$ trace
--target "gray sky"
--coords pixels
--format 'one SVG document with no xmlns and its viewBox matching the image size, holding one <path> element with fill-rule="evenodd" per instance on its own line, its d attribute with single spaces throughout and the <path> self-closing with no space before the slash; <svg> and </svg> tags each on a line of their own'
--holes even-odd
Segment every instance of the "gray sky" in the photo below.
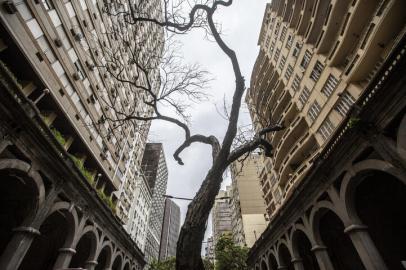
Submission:
<svg viewBox="0 0 406 270">
<path fill-rule="evenodd" d="M 226 123 L 217 112 L 214 104 L 222 107 L 224 94 L 229 104 L 235 87 L 231 64 L 215 43 L 204 40 L 203 32 L 196 31 L 178 38 L 183 44 L 183 53 L 186 61 L 192 63 L 199 63 L 202 67 L 210 72 L 215 79 L 208 91 L 211 96 L 210 101 L 195 105 L 191 111 L 192 119 L 191 133 L 200 133 L 206 135 L 215 135 L 221 140 L 225 131 Z M 211 164 L 211 152 L 209 146 L 199 144 L 195 144 L 184 151 L 181 155 L 185 165 L 179 166 L 172 156 L 176 148 L 181 144 L 184 137 L 183 131 L 175 125 L 159 121 L 152 123 L 149 140 L 163 143 L 169 172 L 167 194 L 182 197 L 194 197 Z M 254 63 L 258 53 L 257 41 L 267 0 L 236 0 L 232 6 L 227 8 L 218 8 L 215 19 L 222 24 L 224 38 L 229 46 L 236 51 L 247 86 L 249 86 L 249 81 Z M 181 214 L 182 224 L 186 214 L 188 201 L 175 200 L 181 208 Z M 248 123 L 249 115 L 244 111 L 241 116 L 241 123 Z M 206 236 L 211 234 L 211 221 L 209 221 Z M 229 178 L 223 182 L 223 187 L 231 182 Z"/>
</svg>

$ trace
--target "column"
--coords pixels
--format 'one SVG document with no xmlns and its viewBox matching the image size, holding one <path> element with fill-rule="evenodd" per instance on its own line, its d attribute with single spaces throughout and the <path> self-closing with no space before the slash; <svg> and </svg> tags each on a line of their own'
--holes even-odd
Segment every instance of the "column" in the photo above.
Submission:
<svg viewBox="0 0 406 270">
<path fill-rule="evenodd" d="M 303 260 L 300 258 L 293 258 L 291 261 L 293 265 L 295 270 L 305 270 L 303 264 Z"/>
<path fill-rule="evenodd" d="M 12 237 L 0 258 L 0 269 L 5 270 L 13 270 L 18 269 L 25 256 L 29 249 L 35 237 L 41 235 L 38 229 L 46 217 L 48 212 L 51 208 L 56 197 L 58 193 L 58 190 L 52 189 L 46 199 L 42 206 L 36 214 L 30 214 L 27 218 L 23 223 L 28 225 L 18 227 L 12 230 L 14 233 Z M 32 210 L 35 213 L 35 209 Z"/>
<path fill-rule="evenodd" d="M 56 270 L 58 270 L 68 268 L 70 263 L 73 256 L 76 252 L 76 250 L 72 248 L 61 248 L 58 250 L 59 254 L 55 264 L 54 265 L 53 269 Z"/>
<path fill-rule="evenodd" d="M 31 244 L 35 237 L 41 233 L 36 229 L 31 227 L 19 227 L 12 230 L 15 232 L 12 238 L 8 244 L 0 259 L 0 269 L 9 270 L 19 269 L 18 268 L 22 261 Z"/>
<path fill-rule="evenodd" d="M 95 268 L 98 263 L 95 259 L 94 261 L 87 261 L 85 264 L 85 269 L 90 270 L 94 270 Z"/>
<path fill-rule="evenodd" d="M 334 268 L 331 262 L 329 255 L 325 246 L 318 245 L 314 245 L 311 250 L 314 254 L 317 260 L 320 270 L 333 270 Z"/>
<path fill-rule="evenodd" d="M 366 269 L 371 270 L 386 270 L 388 269 L 383 260 L 375 245 L 369 235 L 367 226 L 354 224 L 345 228 L 344 233 L 348 234 L 350 238 L 358 253 L 358 254 Z"/>
</svg>

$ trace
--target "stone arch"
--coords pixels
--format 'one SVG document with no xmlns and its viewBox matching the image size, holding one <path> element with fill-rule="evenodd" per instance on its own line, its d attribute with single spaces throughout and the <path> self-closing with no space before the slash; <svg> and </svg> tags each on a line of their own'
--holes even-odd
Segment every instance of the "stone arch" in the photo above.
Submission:
<svg viewBox="0 0 406 270">
<path fill-rule="evenodd" d="M 301 259 L 304 269 L 309 270 L 320 270 L 318 265 L 317 260 L 312 251 L 312 247 L 314 246 L 314 241 L 312 241 L 308 234 L 303 226 L 297 225 L 294 230 L 292 230 L 291 240 L 292 250 L 292 255 L 294 259 Z"/>
<path fill-rule="evenodd" d="M 406 159 L 406 114 L 401 121 L 397 134 L 397 150 L 399 155 L 404 159 Z"/>
<path fill-rule="evenodd" d="M 112 261 L 113 251 L 114 249 L 111 242 L 108 239 L 101 244 L 96 260 L 98 263 L 95 269 L 96 270 L 103 270 L 111 266 L 112 265 Z"/>
<path fill-rule="evenodd" d="M 268 255 L 268 266 L 270 270 L 277 270 L 278 268 L 278 264 L 277 257 L 274 251 L 272 250 L 271 250 Z"/>
<path fill-rule="evenodd" d="M 318 218 L 318 228 L 317 235 L 319 239 L 317 244 L 322 247 L 326 247 L 334 269 L 347 270 L 351 270 L 355 269 L 360 270 L 364 270 L 365 268 L 349 235 L 345 231 L 345 225 L 342 218 L 337 213 L 326 208 L 322 208 L 323 212 Z"/>
<path fill-rule="evenodd" d="M 131 265 L 130 261 L 128 257 L 127 256 L 124 260 L 122 269 L 125 270 L 130 270 L 130 265 Z"/>
<path fill-rule="evenodd" d="M 98 233 L 94 225 L 87 225 L 78 235 L 75 246 L 76 253 L 74 255 L 70 263 L 70 267 L 74 268 L 77 267 L 81 267 L 85 268 L 87 263 L 95 260 L 96 253 L 98 245 L 99 238 Z"/>
<path fill-rule="evenodd" d="M 112 264 L 111 269 L 114 270 L 120 270 L 122 269 L 123 261 L 123 256 L 122 252 L 118 250 L 114 255 L 112 260 Z"/>
<path fill-rule="evenodd" d="M 353 165 L 350 169 L 344 176 L 340 189 L 340 198 L 344 201 L 345 209 L 350 219 L 354 222 L 362 223 L 361 222 L 356 212 L 354 202 L 355 191 L 357 187 L 365 178 L 368 173 L 373 173 L 373 171 L 382 171 L 391 175 L 397 178 L 401 181 L 406 185 L 406 178 L 401 171 L 388 162 L 382 160 L 372 159 L 361 161 Z"/>
<path fill-rule="evenodd" d="M 63 263 L 59 261 L 61 248 L 70 248 L 77 230 L 77 214 L 72 204 L 60 200 L 59 202 L 55 203 L 49 212 L 39 228 L 40 234 L 35 238 L 21 264 L 20 269 L 29 269 L 33 270 L 52 269 L 56 264 Z"/>
<path fill-rule="evenodd" d="M 0 255 L 5 250 L 12 239 L 14 230 L 20 227 L 31 227 L 40 207 L 43 203 L 45 198 L 45 189 L 44 184 L 40 175 L 36 170 L 32 169 L 31 165 L 19 159 L 0 159 L 0 189 L 2 193 L 0 197 Z M 38 229 L 36 225 L 34 229 Z"/>
<path fill-rule="evenodd" d="M 316 205 L 312 207 L 311 212 L 309 218 L 310 222 L 310 226 L 313 237 L 314 235 L 314 240 L 315 244 L 320 245 L 322 245 L 322 243 L 319 232 L 319 223 L 320 219 L 324 214 L 324 213 L 328 211 L 332 211 L 334 213 L 344 222 L 344 220 L 336 210 L 334 206 L 331 202 L 327 201 L 318 201 Z"/>
<path fill-rule="evenodd" d="M 277 250 L 279 267 L 287 270 L 294 270 L 294 267 L 292 263 L 292 253 L 287 241 L 283 240 L 280 240 L 277 246 Z"/>
<path fill-rule="evenodd" d="M 268 270 L 268 267 L 266 261 L 263 259 L 261 259 L 261 265 L 260 263 L 261 267 L 260 269 L 263 270 Z"/>
</svg>

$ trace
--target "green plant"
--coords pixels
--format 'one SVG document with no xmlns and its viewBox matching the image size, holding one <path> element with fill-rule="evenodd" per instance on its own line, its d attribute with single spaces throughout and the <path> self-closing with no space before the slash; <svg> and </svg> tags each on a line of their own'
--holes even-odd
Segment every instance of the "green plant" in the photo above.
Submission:
<svg viewBox="0 0 406 270">
<path fill-rule="evenodd" d="M 58 142 L 63 146 L 66 144 L 66 140 L 60 131 L 58 131 L 55 127 L 51 127 L 51 131 Z"/>
<path fill-rule="evenodd" d="M 248 248 L 239 246 L 234 244 L 231 234 L 225 234 L 220 237 L 217 243 L 215 249 L 216 258 L 215 269 L 218 270 L 248 270 L 248 267 L 246 263 L 247 258 L 248 254 Z"/>
<path fill-rule="evenodd" d="M 107 196 L 102 188 L 98 189 L 97 188 L 97 193 L 99 197 L 111 210 L 115 215 L 116 212 L 116 205 L 113 201 L 111 197 Z"/>
<path fill-rule="evenodd" d="M 350 128 L 353 128 L 359 124 L 360 120 L 360 118 L 356 117 L 351 117 L 349 120 L 348 124 Z"/>
<path fill-rule="evenodd" d="M 94 184 L 94 175 L 88 170 L 84 167 L 83 161 L 76 157 L 76 156 L 69 154 L 69 155 L 74 162 L 77 168 L 81 171 L 82 175 L 86 178 L 88 182 L 92 185 Z"/>
</svg>

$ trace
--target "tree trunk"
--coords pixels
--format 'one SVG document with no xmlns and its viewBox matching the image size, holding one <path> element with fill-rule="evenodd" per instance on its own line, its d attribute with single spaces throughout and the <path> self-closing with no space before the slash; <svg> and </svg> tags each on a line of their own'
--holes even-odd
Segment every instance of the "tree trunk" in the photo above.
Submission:
<svg viewBox="0 0 406 270">
<path fill-rule="evenodd" d="M 176 270 L 204 270 L 204 266 L 201 257 L 201 249 L 206 227 L 206 223 L 207 221 L 216 196 L 219 192 L 225 167 L 214 164 L 208 173 L 196 196 L 189 206 L 185 221 L 180 233 L 177 246 L 176 261 Z M 226 162 L 220 162 L 216 159 L 215 163 L 219 164 L 223 164 Z"/>
</svg>

